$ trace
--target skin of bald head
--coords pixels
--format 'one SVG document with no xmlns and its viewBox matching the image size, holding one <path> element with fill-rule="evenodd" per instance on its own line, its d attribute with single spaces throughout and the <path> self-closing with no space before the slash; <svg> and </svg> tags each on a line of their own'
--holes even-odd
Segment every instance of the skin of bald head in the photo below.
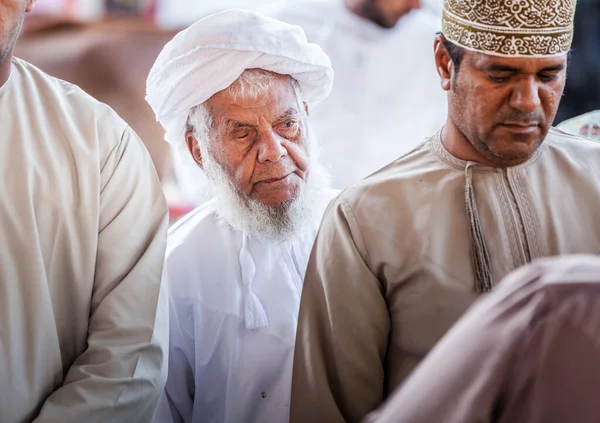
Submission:
<svg viewBox="0 0 600 423">
<path fill-rule="evenodd" d="M 202 105 L 208 113 L 210 121 L 204 131 L 188 131 L 186 139 L 188 149 L 199 166 L 203 166 L 202 150 L 197 143 L 205 143 L 206 150 L 224 171 L 240 196 L 271 206 L 291 201 L 299 196 L 303 184 L 307 178 L 309 162 L 305 120 L 308 115 L 308 107 L 300 98 L 299 89 L 290 76 L 276 74 L 261 70 L 246 71 L 232 86 L 214 95 Z"/>
<path fill-rule="evenodd" d="M 525 162 L 533 156 L 547 135 L 557 112 L 566 81 L 567 54 L 556 57 L 500 57 L 467 50 L 452 44 L 439 33 L 434 43 L 435 61 L 442 88 L 448 92 L 448 118 L 442 134 L 442 141 L 449 152 L 460 159 L 473 161 L 495 167 L 511 167 Z"/>
<path fill-rule="evenodd" d="M 391 28 L 395 27 L 399 20 L 411 11 L 421 7 L 421 0 L 345 0 L 346 7 L 355 14 L 369 20 L 383 28 Z"/>
<path fill-rule="evenodd" d="M 35 4 L 35 0 L 0 0 L 0 86 L 6 82 L 10 73 L 10 66 L 14 48 L 23 23 L 25 14 L 33 10 Z"/>
</svg>

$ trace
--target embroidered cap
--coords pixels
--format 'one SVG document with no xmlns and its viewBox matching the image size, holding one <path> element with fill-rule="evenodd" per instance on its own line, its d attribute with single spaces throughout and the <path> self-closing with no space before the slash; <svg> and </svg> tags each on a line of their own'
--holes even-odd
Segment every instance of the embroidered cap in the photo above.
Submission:
<svg viewBox="0 0 600 423">
<path fill-rule="evenodd" d="M 550 57 L 563 55 L 569 51 L 573 36 L 573 22 L 577 0 L 444 0 L 442 31 L 446 39 L 466 49 L 492 55 L 508 57 Z"/>
</svg>

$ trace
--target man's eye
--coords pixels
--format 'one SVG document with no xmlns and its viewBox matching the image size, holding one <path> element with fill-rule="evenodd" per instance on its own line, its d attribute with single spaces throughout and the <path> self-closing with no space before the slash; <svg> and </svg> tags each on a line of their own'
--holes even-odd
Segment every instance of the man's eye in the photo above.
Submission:
<svg viewBox="0 0 600 423">
<path fill-rule="evenodd" d="M 508 81 L 509 79 L 509 77 L 504 76 L 500 76 L 488 75 L 488 78 L 492 81 L 498 83 L 503 83 Z"/>
<path fill-rule="evenodd" d="M 292 119 L 290 120 L 282 121 L 275 126 L 274 129 L 280 136 L 285 138 L 291 140 L 295 138 L 299 135 L 300 129 L 298 122 Z"/>
<path fill-rule="evenodd" d="M 233 139 L 245 139 L 249 137 L 250 133 L 251 132 L 246 130 L 242 130 L 240 131 L 236 131 L 233 133 L 232 134 Z"/>
<path fill-rule="evenodd" d="M 545 82 L 550 82 L 556 79 L 558 75 L 554 74 L 539 74 L 540 81 L 541 80 Z"/>
<path fill-rule="evenodd" d="M 287 135 L 288 136 L 292 136 L 296 134 L 299 129 L 299 126 L 297 121 L 293 120 L 288 120 L 279 125 L 277 131 L 281 132 Z"/>
</svg>

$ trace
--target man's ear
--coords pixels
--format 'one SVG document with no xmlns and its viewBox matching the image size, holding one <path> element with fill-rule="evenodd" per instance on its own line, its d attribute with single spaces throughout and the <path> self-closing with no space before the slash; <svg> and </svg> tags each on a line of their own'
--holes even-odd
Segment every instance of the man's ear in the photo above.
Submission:
<svg viewBox="0 0 600 423">
<path fill-rule="evenodd" d="M 201 153 L 199 148 L 198 143 L 192 131 L 188 131 L 186 134 L 186 144 L 189 152 L 194 160 L 201 169 L 202 167 L 202 160 Z"/>
<path fill-rule="evenodd" d="M 303 102 L 305 111 L 307 116 L 309 116 L 309 108 L 307 103 L 305 102 Z"/>
<path fill-rule="evenodd" d="M 34 9 L 35 5 L 35 0 L 29 0 L 27 1 L 26 12 L 30 12 Z"/>
<path fill-rule="evenodd" d="M 444 45 L 445 38 L 442 34 L 438 34 L 435 39 L 434 44 L 434 53 L 435 63 L 438 74 L 440 77 L 441 86 L 445 91 L 449 91 L 451 88 L 452 77 L 454 70 L 454 65 L 449 54 Z"/>
</svg>

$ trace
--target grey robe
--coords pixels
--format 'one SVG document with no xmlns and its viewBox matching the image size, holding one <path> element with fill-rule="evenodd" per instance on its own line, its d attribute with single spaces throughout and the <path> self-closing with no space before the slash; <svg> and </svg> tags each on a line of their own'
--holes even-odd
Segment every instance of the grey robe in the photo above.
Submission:
<svg viewBox="0 0 600 423">
<path fill-rule="evenodd" d="M 600 403 L 597 396 L 600 391 L 600 258 L 592 256 L 567 256 L 557 259 L 542 259 L 508 277 L 498 291 L 478 301 L 441 341 L 408 379 L 389 400 L 387 405 L 367 418 L 365 423 L 563 423 L 567 422 L 596 423 L 600 418 Z"/>
</svg>

